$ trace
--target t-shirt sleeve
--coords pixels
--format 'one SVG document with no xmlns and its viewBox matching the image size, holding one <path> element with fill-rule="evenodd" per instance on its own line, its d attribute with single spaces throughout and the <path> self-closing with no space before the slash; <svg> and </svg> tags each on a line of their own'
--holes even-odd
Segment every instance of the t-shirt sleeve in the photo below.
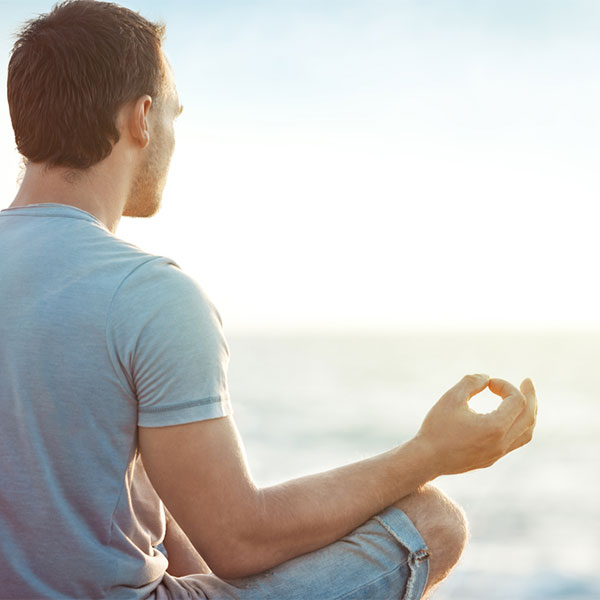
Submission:
<svg viewBox="0 0 600 600">
<path fill-rule="evenodd" d="M 195 280 L 180 270 L 176 263 L 164 257 L 155 257 L 138 266 L 123 280 L 113 296 L 107 321 L 107 343 L 116 369 L 123 382 L 138 399 L 138 426 L 155 427 L 187 423 L 225 416 L 232 413 L 227 386 L 228 347 L 224 336 L 220 315 L 203 290 Z"/>
</svg>

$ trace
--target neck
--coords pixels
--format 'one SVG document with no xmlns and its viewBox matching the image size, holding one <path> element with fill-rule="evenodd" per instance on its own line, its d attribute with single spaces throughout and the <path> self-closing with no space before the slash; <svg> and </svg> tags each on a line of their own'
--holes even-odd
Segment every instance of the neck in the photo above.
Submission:
<svg viewBox="0 0 600 600">
<path fill-rule="evenodd" d="M 19 190 L 10 207 L 25 206 L 38 203 L 58 203 L 72 206 L 86 211 L 98 218 L 111 232 L 115 232 L 125 208 L 131 183 L 124 170 L 115 168 L 118 163 L 117 153 L 113 153 L 108 158 L 89 169 L 82 171 L 59 167 L 47 168 L 43 163 L 29 163 Z"/>
</svg>

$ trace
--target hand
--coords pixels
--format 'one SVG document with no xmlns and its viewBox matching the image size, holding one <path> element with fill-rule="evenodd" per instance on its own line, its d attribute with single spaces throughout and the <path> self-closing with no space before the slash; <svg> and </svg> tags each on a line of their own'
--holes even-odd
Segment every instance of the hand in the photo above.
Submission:
<svg viewBox="0 0 600 600">
<path fill-rule="evenodd" d="M 521 383 L 520 390 L 508 382 L 501 379 L 491 379 L 486 375 L 467 375 L 444 395 L 430 410 L 415 438 L 431 453 L 432 465 L 438 476 L 459 473 L 490 466 L 507 453 L 528 443 L 532 438 L 537 412 L 537 401 L 534 387 L 531 379 L 526 379 Z M 485 414 L 476 413 L 469 405 L 468 400 L 487 388 L 504 399 L 495 411 Z"/>
</svg>

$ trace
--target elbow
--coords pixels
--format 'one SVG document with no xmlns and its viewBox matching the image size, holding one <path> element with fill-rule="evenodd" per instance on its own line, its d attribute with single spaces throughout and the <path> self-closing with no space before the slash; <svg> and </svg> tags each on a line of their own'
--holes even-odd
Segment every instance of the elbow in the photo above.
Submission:
<svg viewBox="0 0 600 600">
<path fill-rule="evenodd" d="M 248 531 L 243 532 L 230 530 L 226 533 L 221 530 L 221 535 L 216 539 L 209 540 L 203 537 L 201 544 L 193 543 L 196 548 L 214 574 L 222 579 L 234 579 L 257 574 L 282 562 L 286 557 L 280 556 L 277 550 L 277 544 L 257 533 L 252 534 Z"/>
<path fill-rule="evenodd" d="M 230 514 L 216 526 L 207 531 L 205 527 L 199 533 L 193 544 L 204 559 L 213 573 L 221 579 L 234 579 L 257 574 L 283 561 L 279 559 L 276 542 L 269 533 L 270 529 L 261 515 L 265 515 L 261 503 L 249 505 L 248 510 L 235 514 Z"/>
<path fill-rule="evenodd" d="M 234 579 L 257 574 L 261 572 L 270 566 L 265 560 L 265 558 L 256 548 L 252 548 L 238 544 L 232 544 L 227 547 L 222 547 L 216 552 L 209 552 L 203 555 L 207 564 L 213 573 L 218 577 L 222 579 Z"/>
<path fill-rule="evenodd" d="M 221 579 L 226 580 L 231 580 L 256 574 L 254 572 L 243 569 L 237 568 L 239 566 L 228 563 L 221 565 L 216 565 L 213 567 L 211 567 L 212 573 Z"/>
</svg>

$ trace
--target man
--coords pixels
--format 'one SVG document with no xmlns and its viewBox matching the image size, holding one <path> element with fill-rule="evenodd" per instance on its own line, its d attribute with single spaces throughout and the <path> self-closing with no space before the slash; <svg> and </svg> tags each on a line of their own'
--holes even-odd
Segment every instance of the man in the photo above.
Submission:
<svg viewBox="0 0 600 600">
<path fill-rule="evenodd" d="M 520 390 L 505 381 L 482 375 L 466 376 L 434 405 L 414 438 L 388 452 L 353 464 L 259 490 L 247 471 L 228 396 L 226 376 L 228 352 L 218 313 L 200 287 L 168 258 L 148 254 L 114 236 L 121 216 L 149 217 L 158 211 L 174 143 L 173 123 L 181 110 L 171 70 L 160 46 L 164 30 L 131 11 L 110 3 L 79 0 L 63 3 L 26 25 L 15 43 L 8 71 L 8 101 L 18 149 L 26 160 L 26 173 L 14 202 L 0 213 L 0 485 L 0 579 L 3 598 L 234 598 L 247 599 L 420 598 L 428 595 L 458 561 L 466 540 L 466 521 L 460 508 L 428 483 L 440 475 L 486 467 L 531 439 L 538 407 L 532 382 L 525 379 Z M 504 399 L 498 409 L 487 416 L 471 412 L 467 400 L 487 387 Z"/>
</svg>

